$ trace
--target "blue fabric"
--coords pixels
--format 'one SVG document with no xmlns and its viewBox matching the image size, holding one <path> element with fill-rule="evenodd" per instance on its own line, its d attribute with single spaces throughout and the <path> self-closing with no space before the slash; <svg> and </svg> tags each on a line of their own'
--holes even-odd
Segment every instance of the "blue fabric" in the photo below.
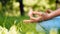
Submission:
<svg viewBox="0 0 60 34">
<path fill-rule="evenodd" d="M 46 21 L 43 21 L 39 23 L 37 23 L 36 28 L 37 31 L 44 31 L 42 30 L 47 31 L 49 31 L 53 28 L 60 28 L 60 16 L 58 16 L 54 18 Z"/>
</svg>

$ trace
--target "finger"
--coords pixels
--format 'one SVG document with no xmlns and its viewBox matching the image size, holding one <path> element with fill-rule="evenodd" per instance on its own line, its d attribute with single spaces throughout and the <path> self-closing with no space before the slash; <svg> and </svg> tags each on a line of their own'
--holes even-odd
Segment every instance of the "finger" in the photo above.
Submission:
<svg viewBox="0 0 60 34">
<path fill-rule="evenodd" d="M 33 12 L 32 8 L 31 10 L 30 8 L 28 15 L 28 16 L 32 16 Z"/>
<path fill-rule="evenodd" d="M 45 13 L 51 13 L 53 11 L 49 9 L 45 11 L 47 12 Z"/>
</svg>

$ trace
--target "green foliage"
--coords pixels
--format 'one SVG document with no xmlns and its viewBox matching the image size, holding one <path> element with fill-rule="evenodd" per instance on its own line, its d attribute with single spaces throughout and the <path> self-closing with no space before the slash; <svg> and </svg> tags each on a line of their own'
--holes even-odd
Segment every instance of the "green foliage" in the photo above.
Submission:
<svg viewBox="0 0 60 34">
<path fill-rule="evenodd" d="M 25 0 L 23 1 L 24 5 L 28 6 L 32 6 L 36 4 L 37 4 L 38 0 Z"/>
<path fill-rule="evenodd" d="M 50 9 L 55 10 L 56 8 L 56 6 L 55 1 L 57 0 L 52 0 L 54 1 L 50 0 L 23 0 L 24 7 L 24 11 L 27 13 L 29 11 L 29 7 L 33 7 L 34 10 L 44 11 L 43 12 L 47 9 L 49 8 Z M 6 6 L 2 6 L 2 2 L 0 2 L 1 6 L 0 4 L 0 11 L 4 12 L 2 13 L 8 16 L 20 16 L 20 11 L 19 4 L 18 0 L 8 0 L 8 3 L 7 1 Z"/>
<path fill-rule="evenodd" d="M 44 11 L 49 8 L 49 9 L 55 10 L 56 8 L 55 0 L 52 1 L 52 0 L 25 0 L 23 1 L 24 7 L 26 7 L 25 9 L 25 11 L 28 11 L 29 10 L 29 8 L 27 8 L 27 7 L 33 7 L 34 10 L 41 10 L 41 11 Z M 35 2 L 36 1 L 36 2 Z M 27 9 L 28 9 L 28 10 Z"/>
</svg>

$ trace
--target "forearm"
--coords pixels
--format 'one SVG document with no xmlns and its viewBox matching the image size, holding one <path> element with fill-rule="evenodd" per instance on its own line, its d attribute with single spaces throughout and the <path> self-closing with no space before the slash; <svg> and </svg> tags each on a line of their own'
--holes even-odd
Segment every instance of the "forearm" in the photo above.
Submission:
<svg viewBox="0 0 60 34">
<path fill-rule="evenodd" d="M 59 9 L 55 11 L 53 11 L 53 12 L 49 14 L 49 19 L 57 16 L 60 16 L 60 9 Z"/>
</svg>

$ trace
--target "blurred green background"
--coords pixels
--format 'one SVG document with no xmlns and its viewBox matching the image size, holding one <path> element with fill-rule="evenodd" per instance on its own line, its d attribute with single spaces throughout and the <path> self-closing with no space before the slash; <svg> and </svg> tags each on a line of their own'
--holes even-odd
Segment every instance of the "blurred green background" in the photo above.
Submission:
<svg viewBox="0 0 60 34">
<path fill-rule="evenodd" d="M 36 29 L 36 23 L 31 23 L 27 24 L 22 21 L 25 19 L 29 19 L 29 16 L 27 15 L 29 11 L 29 7 L 33 7 L 33 10 L 36 10 L 34 11 L 38 10 L 43 12 L 48 9 L 55 10 L 56 8 L 56 0 L 23 0 L 24 10 L 25 14 L 24 12 L 25 16 L 21 16 L 20 7 L 19 9 L 20 5 L 19 0 L 0 0 L 0 34 L 45 34 L 45 32 L 37 32 Z M 51 33 L 56 34 L 55 32 L 51 32 Z M 50 33 L 49 32 L 49 34 L 50 34 Z"/>
</svg>

